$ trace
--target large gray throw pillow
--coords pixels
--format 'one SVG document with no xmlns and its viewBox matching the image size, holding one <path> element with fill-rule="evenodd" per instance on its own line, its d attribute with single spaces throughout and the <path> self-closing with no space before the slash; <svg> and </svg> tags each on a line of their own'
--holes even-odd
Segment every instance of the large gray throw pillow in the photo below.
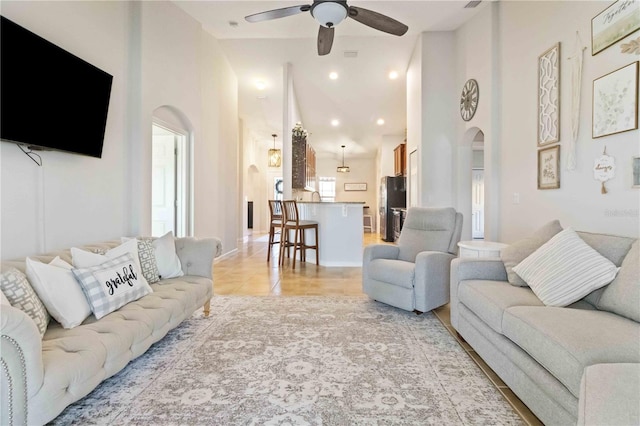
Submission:
<svg viewBox="0 0 640 426">
<path fill-rule="evenodd" d="M 625 257 L 617 276 L 604 290 L 600 299 L 597 305 L 598 309 L 615 313 L 640 323 L 640 246 L 637 239 Z"/>
<path fill-rule="evenodd" d="M 507 274 L 509 283 L 513 285 L 525 287 L 527 285 L 512 269 L 563 229 L 557 219 L 546 224 L 537 230 L 529 237 L 518 241 L 507 247 L 501 251 L 501 258 L 504 264 Z"/>
</svg>

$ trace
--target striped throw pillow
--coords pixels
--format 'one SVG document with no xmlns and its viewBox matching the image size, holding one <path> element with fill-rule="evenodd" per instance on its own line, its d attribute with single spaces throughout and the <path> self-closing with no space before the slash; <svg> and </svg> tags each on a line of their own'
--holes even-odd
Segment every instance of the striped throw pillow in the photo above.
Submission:
<svg viewBox="0 0 640 426">
<path fill-rule="evenodd" d="M 618 269 L 612 262 L 605 258 L 581 239 L 572 228 L 567 228 L 557 234 L 533 253 L 517 265 L 513 269 L 531 288 L 536 295 L 545 305 L 562 307 L 578 301 L 593 291 L 610 283 L 616 276 Z"/>
</svg>

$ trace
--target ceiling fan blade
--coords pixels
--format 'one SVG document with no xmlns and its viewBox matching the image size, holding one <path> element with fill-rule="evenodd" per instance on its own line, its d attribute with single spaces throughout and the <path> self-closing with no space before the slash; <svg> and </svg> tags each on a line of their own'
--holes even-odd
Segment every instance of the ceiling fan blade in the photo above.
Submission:
<svg viewBox="0 0 640 426">
<path fill-rule="evenodd" d="M 361 23 L 370 27 L 393 35 L 402 36 L 407 32 L 408 26 L 398 21 L 387 16 L 373 11 L 358 7 L 350 6 L 349 9 L 349 17 Z"/>
<path fill-rule="evenodd" d="M 334 38 L 334 27 L 328 28 L 321 25 L 320 24 L 317 43 L 318 51 L 318 55 L 322 56 L 330 53 L 332 46 Z"/>
<path fill-rule="evenodd" d="M 300 5 L 277 9 L 258 13 L 246 16 L 245 19 L 249 22 L 258 22 L 280 18 L 294 15 L 310 10 L 311 5 Z"/>
</svg>

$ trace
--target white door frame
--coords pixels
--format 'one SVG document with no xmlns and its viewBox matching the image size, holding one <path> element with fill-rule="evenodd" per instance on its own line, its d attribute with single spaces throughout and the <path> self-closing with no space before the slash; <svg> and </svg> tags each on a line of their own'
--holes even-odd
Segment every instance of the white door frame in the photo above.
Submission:
<svg viewBox="0 0 640 426">
<path fill-rule="evenodd" d="M 177 127 L 155 117 L 152 119 L 152 127 L 156 126 L 161 128 L 174 134 L 175 148 L 175 213 L 174 233 L 176 237 L 184 237 L 192 234 L 192 174 L 191 139 L 188 131 Z M 152 144 L 152 156 L 153 154 L 153 142 Z"/>
</svg>

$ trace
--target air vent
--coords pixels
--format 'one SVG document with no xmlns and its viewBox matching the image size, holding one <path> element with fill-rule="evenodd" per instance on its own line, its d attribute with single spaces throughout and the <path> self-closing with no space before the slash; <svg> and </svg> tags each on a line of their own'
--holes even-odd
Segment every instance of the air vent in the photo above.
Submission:
<svg viewBox="0 0 640 426">
<path fill-rule="evenodd" d="M 475 0 L 471 1 L 464 6 L 464 8 L 474 8 L 478 6 L 481 2 L 483 0 Z"/>
<path fill-rule="evenodd" d="M 347 58 L 357 58 L 358 56 L 358 51 L 344 51 L 344 57 Z"/>
</svg>

